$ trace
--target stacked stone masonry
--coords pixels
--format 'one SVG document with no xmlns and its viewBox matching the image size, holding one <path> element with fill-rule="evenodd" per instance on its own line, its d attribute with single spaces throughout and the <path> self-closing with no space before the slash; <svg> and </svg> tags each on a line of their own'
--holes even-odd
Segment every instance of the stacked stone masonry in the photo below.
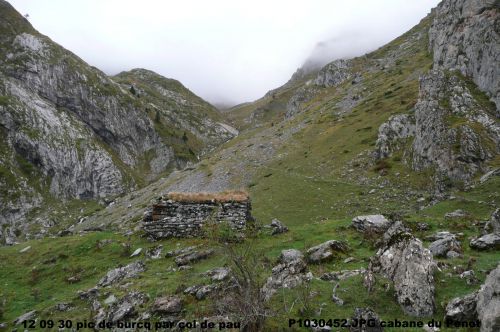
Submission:
<svg viewBox="0 0 500 332">
<path fill-rule="evenodd" d="M 146 233 L 156 239 L 178 237 L 176 238 L 197 237 L 203 235 L 203 225 L 211 221 L 218 223 L 227 222 L 233 229 L 242 230 L 245 228 L 247 222 L 253 220 L 251 213 L 251 205 L 250 200 L 239 202 L 234 201 L 226 202 L 180 202 L 169 200 L 153 205 L 152 210 L 146 213 L 143 220 L 143 228 Z"/>
</svg>

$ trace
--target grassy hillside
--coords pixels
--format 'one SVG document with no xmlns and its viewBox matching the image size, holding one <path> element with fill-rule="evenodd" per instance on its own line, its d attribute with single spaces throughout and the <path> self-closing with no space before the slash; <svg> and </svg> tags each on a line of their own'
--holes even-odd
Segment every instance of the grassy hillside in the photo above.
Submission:
<svg viewBox="0 0 500 332">
<path fill-rule="evenodd" d="M 499 251 L 474 251 L 467 246 L 471 238 L 480 234 L 484 222 L 500 203 L 500 179 L 496 177 L 467 189 L 453 189 L 446 198 L 436 203 L 432 186 L 432 171 L 413 172 L 400 153 L 377 163 L 372 157 L 379 126 L 392 115 L 411 112 L 418 98 L 419 76 L 428 71 L 433 62 L 427 50 L 428 17 L 412 30 L 372 53 L 352 60 L 353 69 L 361 79 L 354 84 L 349 80 L 336 87 L 321 88 L 296 116 L 284 120 L 288 100 L 311 76 L 281 88 L 257 101 L 235 107 L 228 114 L 233 124 L 243 131 L 239 136 L 220 146 L 195 166 L 178 172 L 116 200 L 114 204 L 88 216 L 87 220 L 75 227 L 76 231 L 91 227 L 101 227 L 106 231 L 86 232 L 67 237 L 32 241 L 0 250 L 0 279 L 4 283 L 0 293 L 0 321 L 10 322 L 24 312 L 37 309 L 41 318 L 85 320 L 92 316 L 89 304 L 79 299 L 76 292 L 93 286 L 111 269 L 142 258 L 129 258 L 130 252 L 137 248 L 147 249 L 162 243 L 165 251 L 197 244 L 217 249 L 215 255 L 194 265 L 192 270 L 176 271 L 172 257 L 146 261 L 147 270 L 136 279 L 128 279 L 119 286 L 108 289 L 99 296 L 101 303 L 112 293 L 118 297 L 134 289 L 149 294 L 149 300 L 140 310 L 148 311 L 157 296 L 179 294 L 185 301 L 184 319 L 199 319 L 217 314 L 212 299 L 197 300 L 181 293 L 187 286 L 209 281 L 199 274 L 214 267 L 235 265 L 228 248 L 250 253 L 242 256 L 242 262 L 252 261 L 254 277 L 260 284 L 268 277 L 281 250 L 292 248 L 303 250 L 331 239 L 346 241 L 351 249 L 327 263 L 309 266 L 315 278 L 310 284 L 291 290 L 280 290 L 268 305 L 269 313 L 264 331 L 308 329 L 285 329 L 288 318 L 350 318 L 356 307 L 370 306 L 384 319 L 413 319 L 404 314 L 394 298 L 394 291 L 385 280 L 380 280 L 370 295 L 363 286 L 360 275 L 339 282 L 337 294 L 345 303 L 342 307 L 331 301 L 333 283 L 317 278 L 324 272 L 366 268 L 369 260 L 376 252 L 375 238 L 363 236 L 349 227 L 354 216 L 366 214 L 382 214 L 405 222 L 427 247 L 426 236 L 442 230 L 460 233 L 464 257 L 438 260 L 441 268 L 436 275 L 436 312 L 432 318 L 442 321 L 445 307 L 449 300 L 476 290 L 500 260 Z M 172 239 L 151 243 L 143 237 L 139 222 L 145 209 L 160 195 L 179 189 L 205 190 L 219 188 L 248 188 L 258 226 L 269 224 L 276 217 L 289 227 L 288 233 L 272 237 L 266 228 L 250 233 L 244 243 L 222 244 L 209 237 L 201 239 Z M 122 75 L 116 79 L 123 84 L 132 84 L 145 92 L 148 98 L 155 98 L 155 93 L 137 79 Z M 468 265 L 476 271 L 477 282 L 469 285 L 459 275 Z M 55 312 L 52 306 L 61 302 L 70 302 L 76 308 L 68 312 Z M 443 215 L 457 209 L 465 210 L 468 216 L 449 221 Z M 426 231 L 419 230 L 416 223 L 425 223 L 430 227 Z M 80 281 L 69 283 L 68 278 L 77 274 Z M 113 240 L 101 248 L 99 240 Z M 28 246 L 32 248 L 23 254 L 18 251 Z M 136 231 L 130 236 L 122 235 L 130 230 Z M 352 262 L 343 262 L 347 257 L 353 257 Z"/>
</svg>

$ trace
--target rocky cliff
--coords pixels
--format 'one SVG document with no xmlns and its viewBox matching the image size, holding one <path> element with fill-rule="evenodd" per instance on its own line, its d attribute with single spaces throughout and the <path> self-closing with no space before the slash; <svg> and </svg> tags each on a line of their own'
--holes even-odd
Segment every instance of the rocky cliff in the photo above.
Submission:
<svg viewBox="0 0 500 332">
<path fill-rule="evenodd" d="M 497 116 L 500 116 L 500 62 L 500 4 L 498 0 L 446 0 L 441 2 L 434 11 L 435 18 L 429 32 L 429 46 L 433 53 L 434 63 L 434 68 L 440 69 L 459 70 L 463 75 L 471 77 L 478 87 L 487 93 L 491 100 L 496 103 Z"/>
<path fill-rule="evenodd" d="M 0 224 L 6 225 L 18 222 L 30 211 L 53 197 L 64 200 L 77 199 L 97 199 L 120 194 L 157 177 L 161 174 L 197 158 L 236 134 L 234 130 L 221 122 L 220 116 L 214 108 L 178 83 L 167 85 L 158 82 L 175 82 L 148 71 L 132 71 L 128 76 L 123 74 L 113 79 L 39 33 L 5 1 L 0 1 L 0 131 L 2 138 L 0 145 L 0 182 L 2 186 Z M 138 80 L 136 93 L 126 78 Z"/>
</svg>

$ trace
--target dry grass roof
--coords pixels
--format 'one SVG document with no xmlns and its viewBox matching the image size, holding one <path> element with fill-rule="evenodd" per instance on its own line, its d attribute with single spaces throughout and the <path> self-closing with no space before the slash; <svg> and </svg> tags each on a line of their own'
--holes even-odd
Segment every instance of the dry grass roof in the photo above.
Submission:
<svg viewBox="0 0 500 332">
<path fill-rule="evenodd" d="M 249 195 L 246 191 L 240 190 L 236 190 L 232 191 L 226 191 L 213 193 L 205 192 L 186 193 L 184 192 L 171 192 L 167 194 L 167 198 L 174 201 L 181 202 L 193 202 L 197 203 L 210 202 L 214 201 L 219 203 L 230 202 L 244 202 L 249 200 Z"/>
</svg>

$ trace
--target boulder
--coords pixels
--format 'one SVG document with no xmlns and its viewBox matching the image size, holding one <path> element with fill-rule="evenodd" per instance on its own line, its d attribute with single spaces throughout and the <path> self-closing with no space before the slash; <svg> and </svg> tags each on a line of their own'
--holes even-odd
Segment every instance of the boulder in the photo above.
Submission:
<svg viewBox="0 0 500 332">
<path fill-rule="evenodd" d="M 419 317 L 424 317 L 431 316 L 434 312 L 435 305 L 434 300 L 434 279 L 433 275 L 437 266 L 432 257 L 431 253 L 428 249 L 424 248 L 422 242 L 407 232 L 393 232 L 393 234 L 377 252 L 370 262 L 367 275 L 373 275 L 373 273 L 380 273 L 393 282 L 397 300 L 405 313 L 410 316 Z"/>
<path fill-rule="evenodd" d="M 429 249 L 434 257 L 446 257 L 449 251 L 453 251 L 458 253 L 462 251 L 460 243 L 453 234 L 449 234 L 451 235 L 437 240 L 433 242 L 429 245 Z"/>
<path fill-rule="evenodd" d="M 445 214 L 444 217 L 447 219 L 462 218 L 467 216 L 467 213 L 464 211 L 460 209 L 457 209 L 457 210 Z"/>
<path fill-rule="evenodd" d="M 131 278 L 136 277 L 142 272 L 146 270 L 145 264 L 141 261 L 137 261 L 127 265 L 123 267 L 119 267 L 109 271 L 99 282 L 98 285 L 99 287 L 103 287 L 111 285 L 121 281 L 122 280 Z"/>
<path fill-rule="evenodd" d="M 130 256 L 130 257 L 134 257 L 137 256 L 142 252 L 142 248 L 139 248 L 135 250 Z"/>
<path fill-rule="evenodd" d="M 498 234 L 494 233 L 490 233 L 482 236 L 478 238 L 471 240 L 470 245 L 471 248 L 478 250 L 496 249 L 500 249 L 500 233 Z"/>
<path fill-rule="evenodd" d="M 206 250 L 194 251 L 183 254 L 180 255 L 175 258 L 175 263 L 179 266 L 187 265 L 194 262 L 208 258 L 210 256 L 214 253 L 214 249 L 208 249 Z"/>
<path fill-rule="evenodd" d="M 228 278 L 231 271 L 231 269 L 223 267 L 218 267 L 220 268 L 215 268 L 204 273 L 203 274 L 203 275 L 208 277 L 213 281 L 222 281 Z"/>
<path fill-rule="evenodd" d="M 485 226 L 485 229 L 484 229 L 486 233 L 500 233 L 500 208 L 497 208 L 491 215 L 489 220 Z"/>
<path fill-rule="evenodd" d="M 167 297 L 162 297 L 158 298 L 154 301 L 153 308 L 153 312 L 163 314 L 176 314 L 181 312 L 182 308 L 182 299 L 176 296 L 165 296 Z"/>
<path fill-rule="evenodd" d="M 54 306 L 54 309 L 61 312 L 65 312 L 70 310 L 73 309 L 73 305 L 72 307 L 71 303 L 59 303 Z"/>
<path fill-rule="evenodd" d="M 122 298 L 111 306 L 108 311 L 106 315 L 107 319 L 105 319 L 114 323 L 120 320 L 135 317 L 137 314 L 138 307 L 147 302 L 147 296 L 146 294 L 134 291 L 129 293 Z"/>
<path fill-rule="evenodd" d="M 307 266 L 300 251 L 293 249 L 283 250 L 278 260 L 278 264 L 272 269 L 272 273 L 262 288 L 262 292 L 266 301 L 270 299 L 275 292 L 280 288 L 293 288 L 312 279 L 312 275 L 308 270 Z"/>
<path fill-rule="evenodd" d="M 33 311 L 30 311 L 20 316 L 13 321 L 14 325 L 18 325 L 26 321 L 35 319 L 37 313 L 34 309 Z"/>
<path fill-rule="evenodd" d="M 379 316 L 370 308 L 356 308 L 353 317 L 351 318 L 349 331 L 354 332 L 380 332 L 384 329 L 379 325 L 381 325 Z M 360 322 L 365 322 L 365 324 L 360 324 Z"/>
<path fill-rule="evenodd" d="M 363 269 L 358 269 L 356 270 L 346 270 L 327 272 L 320 276 L 320 279 L 327 281 L 339 281 L 347 279 L 358 275 L 363 274 L 367 271 Z"/>
<path fill-rule="evenodd" d="M 161 255 L 163 248 L 162 244 L 157 246 L 153 247 L 146 250 L 145 254 L 147 258 L 152 259 L 157 259 L 161 258 Z"/>
<path fill-rule="evenodd" d="M 272 234 L 270 235 L 276 235 L 288 232 L 288 228 L 280 221 L 277 219 L 273 219 L 271 222 L 270 226 L 272 229 Z"/>
<path fill-rule="evenodd" d="M 309 248 L 306 253 L 308 263 L 318 263 L 330 260 L 334 257 L 335 252 L 345 252 L 349 249 L 345 242 L 334 240 L 329 240 L 319 245 Z"/>
<path fill-rule="evenodd" d="M 172 257 L 181 255 L 189 253 L 194 251 L 198 246 L 191 246 L 189 247 L 183 248 L 170 251 L 166 253 L 166 257 Z"/>
<path fill-rule="evenodd" d="M 218 289 L 219 289 L 219 284 L 210 284 L 206 285 L 197 285 L 189 287 L 184 290 L 184 293 L 192 295 L 196 297 L 196 299 L 201 300 L 205 298 L 212 293 Z"/>
<path fill-rule="evenodd" d="M 352 226 L 358 231 L 364 233 L 371 233 L 373 232 L 378 233 L 382 233 L 386 231 L 390 227 L 392 223 L 388 220 L 382 215 L 367 215 L 363 216 L 358 216 L 352 219 Z"/>
<path fill-rule="evenodd" d="M 478 293 L 477 309 L 478 317 L 481 322 L 481 332 L 500 331 L 500 264 L 497 268 L 490 272 Z"/>
<path fill-rule="evenodd" d="M 447 304 L 445 314 L 445 321 L 458 322 L 468 322 L 473 321 L 477 319 L 476 307 L 477 301 L 477 292 L 472 293 L 462 297 L 458 297 L 453 299 Z"/>
</svg>

